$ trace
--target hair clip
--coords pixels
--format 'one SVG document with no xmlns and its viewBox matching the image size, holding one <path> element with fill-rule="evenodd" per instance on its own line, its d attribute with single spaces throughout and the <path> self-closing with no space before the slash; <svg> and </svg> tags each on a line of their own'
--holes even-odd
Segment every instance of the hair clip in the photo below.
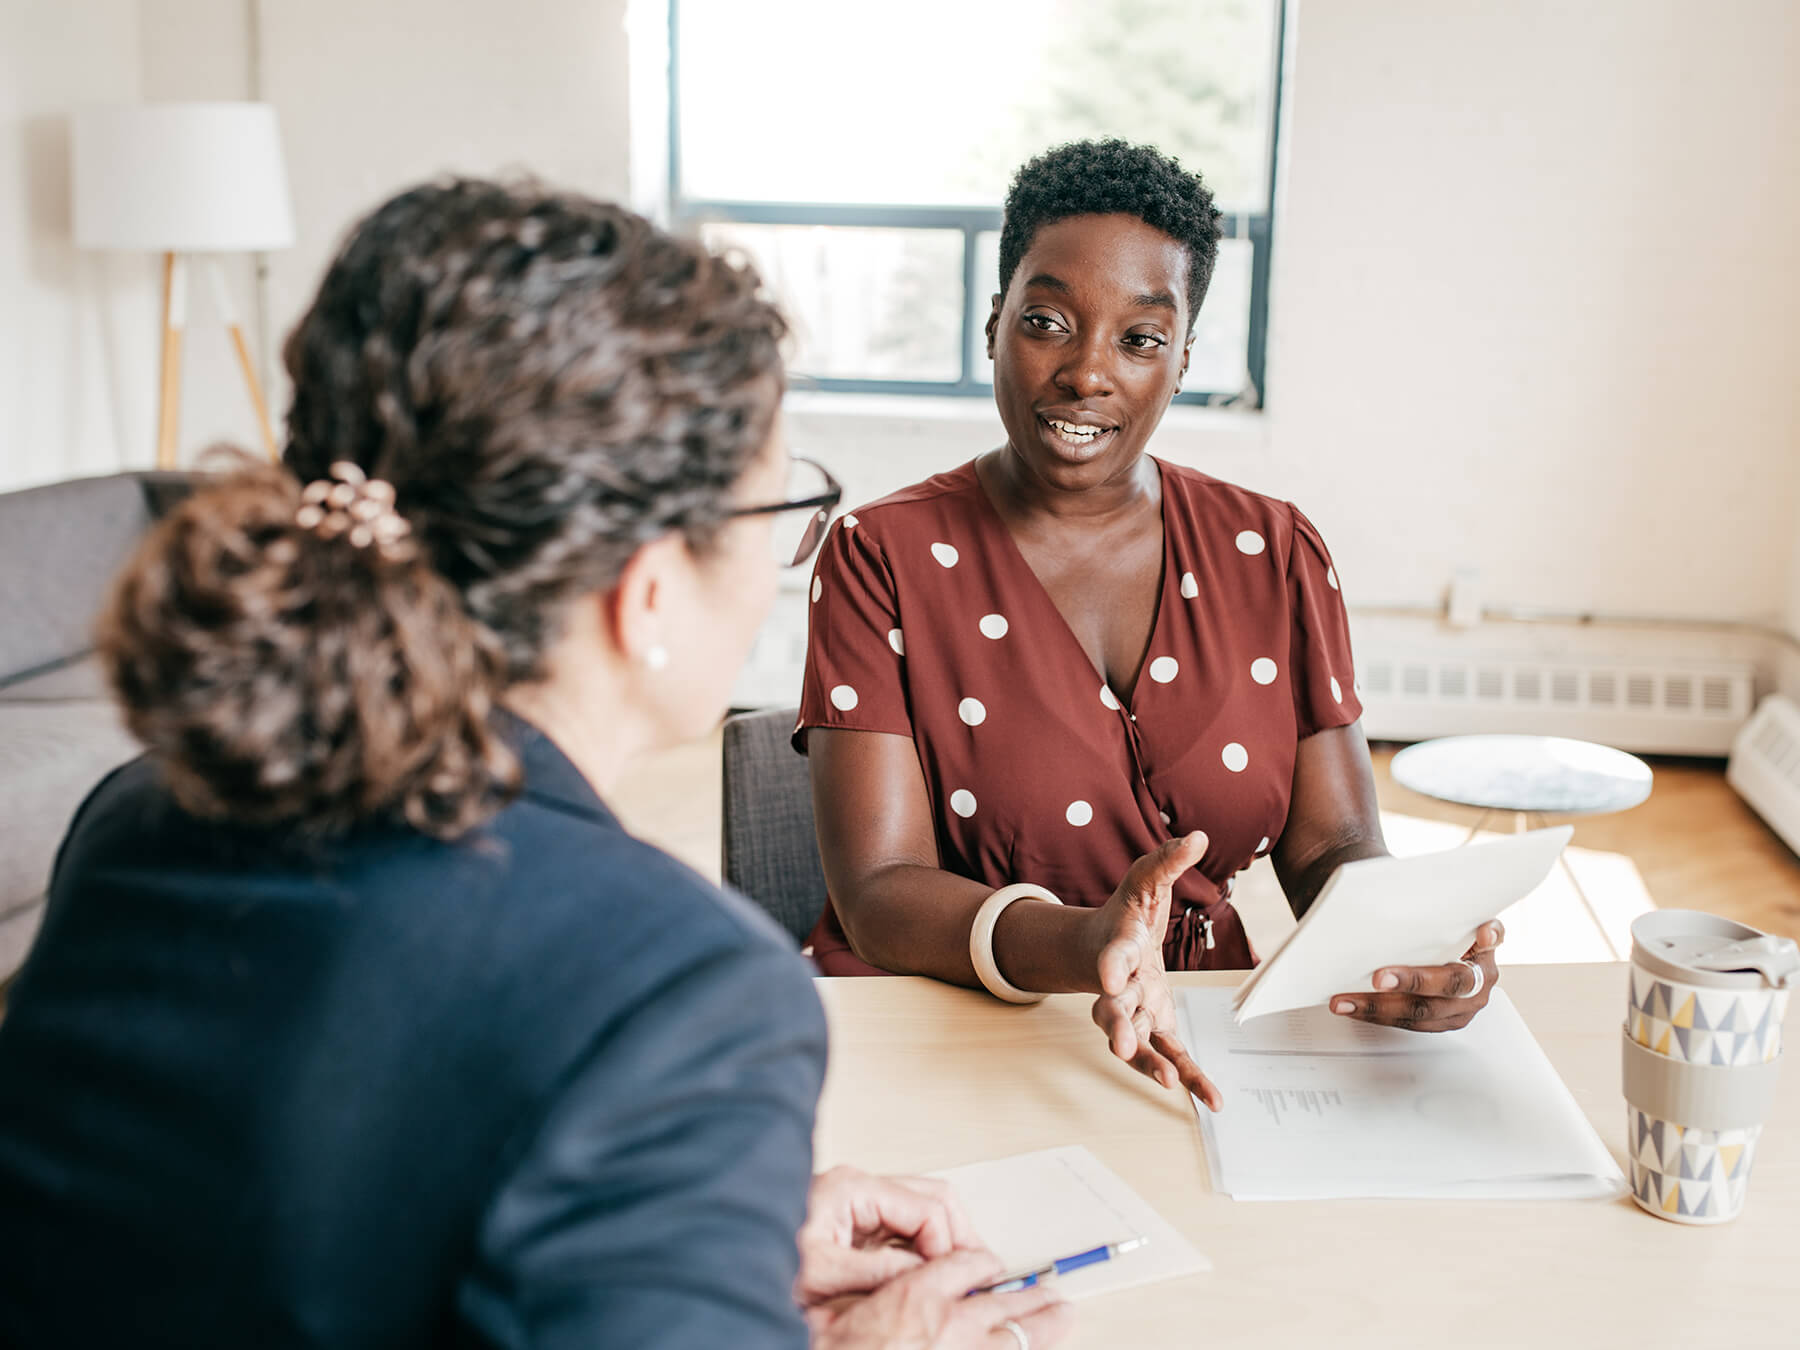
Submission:
<svg viewBox="0 0 1800 1350">
<path fill-rule="evenodd" d="M 369 478 L 357 464 L 341 460 L 330 465 L 331 478 L 312 481 L 303 490 L 295 518 L 296 524 L 327 540 L 342 536 L 358 550 L 372 546 L 385 560 L 399 561 L 411 556 L 411 526 L 395 507 L 396 494 L 391 482 Z"/>
</svg>

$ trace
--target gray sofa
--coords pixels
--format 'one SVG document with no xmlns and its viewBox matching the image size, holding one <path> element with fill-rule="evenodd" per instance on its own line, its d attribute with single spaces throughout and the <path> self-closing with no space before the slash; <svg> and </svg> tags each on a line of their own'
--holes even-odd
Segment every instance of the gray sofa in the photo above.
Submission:
<svg viewBox="0 0 1800 1350">
<path fill-rule="evenodd" d="M 45 885 L 59 844 L 75 808 L 103 775 L 138 752 L 122 725 L 93 655 L 93 624 L 111 582 L 147 525 L 189 490 L 186 475 L 149 473 L 76 480 L 0 495 L 0 986 L 21 964 L 40 923 Z"/>
</svg>

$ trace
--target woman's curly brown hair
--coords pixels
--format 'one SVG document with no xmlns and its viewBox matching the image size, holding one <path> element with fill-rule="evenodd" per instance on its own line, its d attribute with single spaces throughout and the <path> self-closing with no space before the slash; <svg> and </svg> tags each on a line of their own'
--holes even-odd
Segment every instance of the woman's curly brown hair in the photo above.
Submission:
<svg viewBox="0 0 1800 1350">
<path fill-rule="evenodd" d="M 489 717 L 506 686 L 540 677 L 571 600 L 610 587 L 638 546 L 675 530 L 703 549 L 729 512 L 731 489 L 766 439 L 781 392 L 783 321 L 749 267 L 719 258 L 615 205 L 526 185 L 454 180 L 415 188 L 382 205 L 351 234 L 284 350 L 293 387 L 284 469 L 244 468 L 199 491 L 152 531 L 120 579 L 101 627 L 101 650 L 133 731 L 147 746 L 185 810 L 204 817 L 318 834 L 395 816 L 436 837 L 456 837 L 481 822 L 517 789 L 519 767 Z M 300 488 L 346 460 L 391 485 L 416 547 L 395 558 L 299 527 Z"/>
</svg>

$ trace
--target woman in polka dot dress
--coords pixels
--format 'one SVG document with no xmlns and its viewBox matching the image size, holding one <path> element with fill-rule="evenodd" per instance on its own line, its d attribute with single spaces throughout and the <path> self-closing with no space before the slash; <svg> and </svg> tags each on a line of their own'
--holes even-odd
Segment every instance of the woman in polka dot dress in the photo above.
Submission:
<svg viewBox="0 0 1800 1350">
<path fill-rule="evenodd" d="M 1232 876 L 1267 852 L 1297 914 L 1342 862 L 1385 853 L 1337 577 L 1321 536 L 1294 506 L 1149 457 L 1145 449 L 1185 370 L 1193 320 L 1216 257 L 1216 212 L 1202 183 L 1153 150 L 1106 141 L 1059 147 L 1025 166 L 1009 191 L 1001 244 L 1001 286 L 986 330 L 1006 445 L 844 517 L 827 538 L 812 585 L 811 636 L 796 745 L 810 754 L 820 845 L 831 899 L 812 937 L 823 974 L 921 973 L 1022 1001 L 1049 991 L 1089 991 L 1114 1052 L 1168 1087 L 1180 1081 L 1214 1105 L 1217 1094 L 1178 1042 L 1164 969 L 1247 968 L 1257 959 L 1228 897 Z M 1463 964 L 1376 972 L 1375 989 L 1334 997 L 1333 1009 L 1365 1020 L 1435 1031 L 1465 1024 L 1495 984 L 1499 924 L 1489 924 Z"/>
</svg>

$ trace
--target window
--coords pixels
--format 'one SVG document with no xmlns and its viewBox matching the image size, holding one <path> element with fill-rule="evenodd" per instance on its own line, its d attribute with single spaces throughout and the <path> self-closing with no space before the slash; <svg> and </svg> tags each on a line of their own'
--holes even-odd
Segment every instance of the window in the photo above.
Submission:
<svg viewBox="0 0 1800 1350">
<path fill-rule="evenodd" d="M 983 330 L 997 283 L 1000 202 L 1016 167 L 1049 145 L 1106 134 L 1157 145 L 1206 177 L 1223 214 L 1219 262 L 1199 317 L 1184 402 L 1261 404 L 1283 0 L 933 0 L 881 7 L 824 0 L 670 0 L 670 186 L 673 217 L 716 245 L 746 251 L 784 303 L 796 328 L 795 372 L 825 390 L 984 395 L 992 388 Z"/>
</svg>

